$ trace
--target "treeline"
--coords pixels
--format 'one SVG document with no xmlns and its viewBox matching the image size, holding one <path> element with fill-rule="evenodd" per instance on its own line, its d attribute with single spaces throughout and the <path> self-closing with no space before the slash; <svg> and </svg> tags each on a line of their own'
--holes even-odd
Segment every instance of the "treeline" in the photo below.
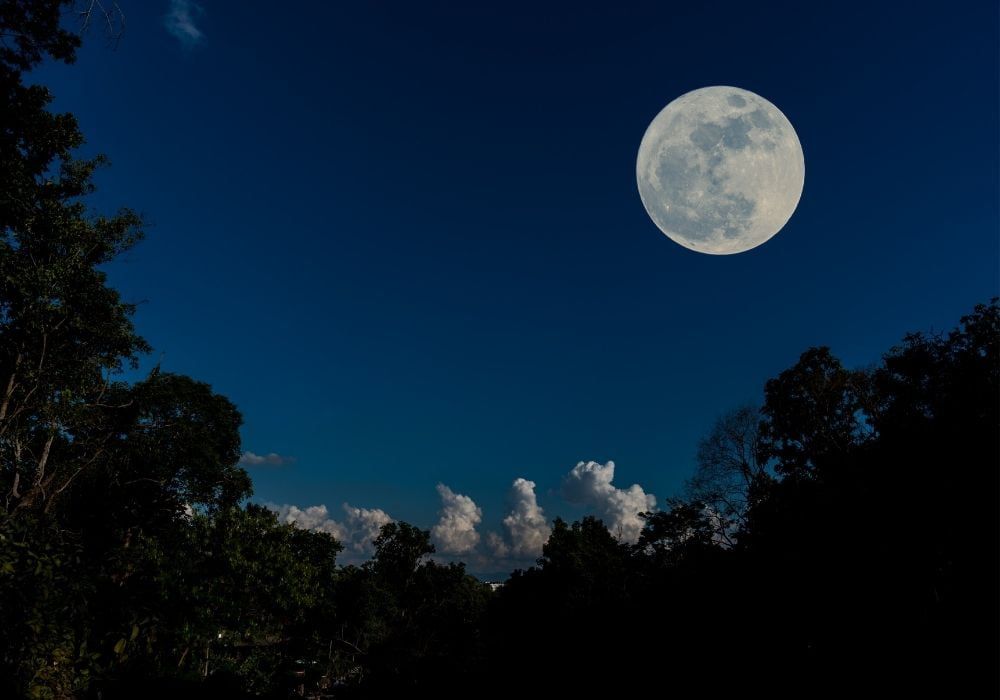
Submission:
<svg viewBox="0 0 1000 700">
<path fill-rule="evenodd" d="M 1000 311 L 995 300 L 962 319 L 959 328 L 944 336 L 910 334 L 872 369 L 849 371 L 825 348 L 809 349 L 794 366 L 766 383 L 762 409 L 740 409 L 722 417 L 702 443 L 687 498 L 648 516 L 639 543 L 631 547 L 616 542 L 596 520 L 557 524 L 537 568 L 516 573 L 494 605 L 488 663 L 492 671 L 529 666 L 530 658 L 558 660 L 569 673 L 561 680 L 544 676 L 535 682 L 554 688 L 562 680 L 587 696 L 590 683 L 611 680 L 633 693 L 647 687 L 721 697 L 749 691 L 782 697 L 975 697 L 994 694 L 998 672 L 998 508 L 1000 456 Z"/>
<path fill-rule="evenodd" d="M 726 413 L 702 442 L 687 494 L 649 515 L 638 544 L 620 543 L 597 519 L 556 523 L 539 561 L 495 593 L 454 564 L 435 563 L 429 533 L 402 522 L 384 526 L 370 561 L 359 567 L 337 565 L 338 543 L 328 535 L 280 525 L 272 511 L 247 503 L 252 481 L 240 466 L 239 413 L 229 401 L 194 379 L 153 370 L 142 382 L 121 378 L 150 349 L 132 327 L 134 308 L 109 287 L 101 268 L 140 241 L 142 220 L 128 209 L 111 216 L 90 215 L 84 202 L 101 159 L 81 160 L 73 155 L 84 141 L 72 115 L 50 113 L 47 89 L 24 84 L 23 74 L 47 58 L 72 62 L 80 38 L 59 25 L 68 0 L 0 1 L 0 559 L 0 698 L 286 697 L 298 692 L 338 697 L 437 696 L 688 694 L 720 698 L 750 692 L 792 697 L 930 694 L 960 697 L 996 694 L 998 646 L 998 466 L 1000 462 L 1000 305 L 978 305 L 949 335 L 909 335 L 871 368 L 849 371 L 826 348 L 814 348 L 765 386 L 763 404 Z"/>
</svg>

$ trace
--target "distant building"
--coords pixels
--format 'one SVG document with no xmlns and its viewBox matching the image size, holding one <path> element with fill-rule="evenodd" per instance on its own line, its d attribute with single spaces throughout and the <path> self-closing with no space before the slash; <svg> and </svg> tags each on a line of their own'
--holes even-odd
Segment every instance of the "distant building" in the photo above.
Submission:
<svg viewBox="0 0 1000 700">
<path fill-rule="evenodd" d="M 502 588 L 506 584 L 502 581 L 486 581 L 485 583 L 490 587 L 493 592 L 495 592 Z"/>
</svg>

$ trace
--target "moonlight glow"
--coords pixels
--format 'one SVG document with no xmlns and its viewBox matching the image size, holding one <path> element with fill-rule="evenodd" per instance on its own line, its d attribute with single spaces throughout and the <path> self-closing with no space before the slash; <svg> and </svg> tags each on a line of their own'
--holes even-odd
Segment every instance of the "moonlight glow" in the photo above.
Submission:
<svg viewBox="0 0 1000 700">
<path fill-rule="evenodd" d="M 770 102 L 751 92 L 734 87 L 718 86 L 691 91 L 671 102 L 653 119 L 640 144 L 636 170 L 639 193 L 648 214 L 661 231 L 676 242 L 694 251 L 713 254 L 741 253 L 767 241 L 786 224 L 799 202 L 804 182 L 804 158 L 797 135 L 787 118 Z"/>
</svg>

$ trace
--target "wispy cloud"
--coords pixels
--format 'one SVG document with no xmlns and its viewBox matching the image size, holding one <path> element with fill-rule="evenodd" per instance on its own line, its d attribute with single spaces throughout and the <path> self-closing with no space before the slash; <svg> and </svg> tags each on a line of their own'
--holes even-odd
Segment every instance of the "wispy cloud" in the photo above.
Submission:
<svg viewBox="0 0 1000 700">
<path fill-rule="evenodd" d="M 168 11 L 164 18 L 164 25 L 167 31 L 180 42 L 184 48 L 191 48 L 201 43 L 205 40 L 204 32 L 196 25 L 204 13 L 204 9 L 198 4 L 190 0 L 170 0 Z"/>
<path fill-rule="evenodd" d="M 296 462 L 294 457 L 285 456 L 272 452 L 265 455 L 259 455 L 249 451 L 244 452 L 239 461 L 239 466 L 285 466 Z"/>
</svg>

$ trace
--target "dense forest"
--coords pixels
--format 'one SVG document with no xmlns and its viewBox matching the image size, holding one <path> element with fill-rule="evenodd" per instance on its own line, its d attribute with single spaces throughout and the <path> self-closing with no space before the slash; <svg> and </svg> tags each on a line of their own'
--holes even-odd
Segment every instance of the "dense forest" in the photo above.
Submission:
<svg viewBox="0 0 1000 700">
<path fill-rule="evenodd" d="M 929 694 L 964 697 L 997 693 L 1000 418 L 1000 306 L 995 300 L 974 307 L 949 334 L 909 334 L 870 368 L 848 369 L 825 347 L 812 348 L 763 387 L 762 403 L 725 412 L 702 440 L 687 492 L 647 515 L 638 544 L 619 542 L 597 518 L 570 523 L 557 519 L 540 559 L 496 591 L 466 573 L 463 565 L 435 560 L 429 532 L 400 521 L 383 526 L 370 561 L 358 567 L 337 564 L 340 545 L 331 535 L 280 524 L 274 512 L 249 502 L 253 483 L 239 464 L 241 416 L 235 405 L 200 381 L 154 369 L 138 382 L 124 379 L 151 350 L 132 325 L 135 309 L 109 285 L 103 268 L 141 240 L 143 220 L 130 210 L 94 215 L 86 203 L 102 160 L 77 157 L 83 138 L 72 115 L 50 111 L 51 93 L 24 78 L 42 60 L 73 61 L 81 37 L 61 24 L 68 0 L 0 3 L 0 474 L 0 697 L 69 698 L 384 696 L 404 691 L 430 697 L 552 692 L 555 696 L 687 692 L 714 698 L 756 691 L 791 697 Z"/>
</svg>

